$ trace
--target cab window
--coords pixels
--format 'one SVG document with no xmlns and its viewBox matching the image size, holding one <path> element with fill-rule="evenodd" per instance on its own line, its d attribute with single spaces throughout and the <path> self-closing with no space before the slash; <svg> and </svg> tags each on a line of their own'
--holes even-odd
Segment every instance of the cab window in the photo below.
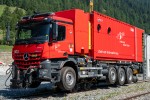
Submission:
<svg viewBox="0 0 150 100">
<path fill-rule="evenodd" d="M 61 25 L 58 25 L 58 34 L 57 41 L 63 41 L 65 39 L 66 35 L 66 27 Z"/>
</svg>

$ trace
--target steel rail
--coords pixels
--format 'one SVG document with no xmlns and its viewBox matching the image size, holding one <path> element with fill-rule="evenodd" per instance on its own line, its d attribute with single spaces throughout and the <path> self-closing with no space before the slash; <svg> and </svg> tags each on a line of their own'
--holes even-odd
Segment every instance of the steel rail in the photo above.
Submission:
<svg viewBox="0 0 150 100">
<path fill-rule="evenodd" d="M 147 92 L 145 93 L 138 94 L 130 97 L 128 97 L 121 100 L 130 100 L 135 99 L 142 96 L 149 94 L 150 94 L 150 92 Z"/>
</svg>

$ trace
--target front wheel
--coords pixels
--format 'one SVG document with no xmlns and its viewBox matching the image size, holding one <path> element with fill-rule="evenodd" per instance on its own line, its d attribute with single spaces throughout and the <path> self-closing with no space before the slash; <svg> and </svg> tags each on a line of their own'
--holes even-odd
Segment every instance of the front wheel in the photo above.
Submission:
<svg viewBox="0 0 150 100">
<path fill-rule="evenodd" d="M 74 86 L 75 88 L 76 82 L 76 74 L 73 68 L 69 67 L 63 67 L 61 70 L 61 80 L 59 84 L 59 87 L 64 90 L 66 91 L 70 91 L 73 90 Z"/>
</svg>

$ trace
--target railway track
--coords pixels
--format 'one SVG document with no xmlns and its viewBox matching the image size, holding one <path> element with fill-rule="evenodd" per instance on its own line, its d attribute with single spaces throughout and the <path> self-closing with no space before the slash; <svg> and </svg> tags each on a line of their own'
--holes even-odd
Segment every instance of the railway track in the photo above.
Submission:
<svg viewBox="0 0 150 100">
<path fill-rule="evenodd" d="M 70 93 L 72 92 L 57 91 L 59 90 L 51 89 L 52 90 L 49 89 L 47 90 L 40 90 L 34 93 L 21 95 L 17 96 L 12 96 L 8 98 L 11 99 L 30 99 L 34 98 L 35 100 L 35 98 L 46 97 L 62 97 L 67 96 L 68 93 Z M 101 86 L 97 85 L 99 86 L 91 86 L 93 87 L 88 90 L 81 90 L 73 91 L 72 93 L 79 92 L 81 92 L 93 90 L 100 87 L 101 88 L 105 88 L 111 86 L 109 85 L 99 85 Z M 149 94 L 150 94 L 150 92 L 146 92 L 148 93 L 144 93 L 132 96 L 133 97 L 128 97 L 121 100 L 128 100 L 135 99 L 135 98 Z M 141 81 L 139 82 L 137 82 L 137 84 L 142 83 Z"/>
<path fill-rule="evenodd" d="M 27 99 L 31 99 L 33 98 L 36 99 L 34 98 L 45 97 L 49 97 L 50 96 L 55 97 L 60 96 L 58 97 L 62 96 L 60 97 L 65 96 L 68 94 L 64 92 L 47 91 L 44 92 L 36 93 L 28 95 L 18 96 L 13 97 L 10 99 L 18 99 L 22 98 L 23 100 L 23 98 Z M 121 100 L 129 100 L 136 99 L 136 98 L 150 94 L 150 92 L 145 92 L 147 93 L 144 93 L 132 96 L 133 97 L 128 97 Z"/>
<path fill-rule="evenodd" d="M 56 97 L 58 95 L 59 96 L 63 96 L 64 95 L 65 97 L 65 93 L 63 92 L 49 91 L 41 91 L 37 93 L 33 93 L 28 95 L 14 96 L 10 97 L 10 99 L 30 99 L 35 98 L 33 99 L 37 98 L 42 97 L 47 97 L 51 96 Z"/>
<path fill-rule="evenodd" d="M 139 97 L 144 96 L 150 94 L 150 92 L 145 92 L 147 93 L 143 93 L 129 97 L 128 97 L 124 99 L 121 100 L 130 100 L 135 99 Z"/>
<path fill-rule="evenodd" d="M 65 96 L 69 93 L 72 93 L 81 92 L 93 90 L 99 87 L 101 88 L 105 88 L 111 85 L 94 85 L 89 89 L 78 89 L 76 88 L 75 90 L 68 92 L 55 89 L 51 89 L 50 91 L 50 89 L 46 90 L 40 90 L 34 93 L 30 94 L 26 94 L 17 96 L 12 96 L 8 98 L 11 99 L 30 99 L 35 98 L 33 99 L 40 97 L 51 97 L 49 96 L 56 97 L 61 97 Z"/>
</svg>

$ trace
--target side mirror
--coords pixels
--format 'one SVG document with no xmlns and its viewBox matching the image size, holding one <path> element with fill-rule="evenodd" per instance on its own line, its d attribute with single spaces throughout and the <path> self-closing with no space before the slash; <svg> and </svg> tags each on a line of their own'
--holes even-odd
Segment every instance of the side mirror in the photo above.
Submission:
<svg viewBox="0 0 150 100">
<path fill-rule="evenodd" d="M 53 41 L 57 41 L 58 33 L 58 26 L 56 22 L 55 21 L 52 25 L 52 39 Z"/>
</svg>

